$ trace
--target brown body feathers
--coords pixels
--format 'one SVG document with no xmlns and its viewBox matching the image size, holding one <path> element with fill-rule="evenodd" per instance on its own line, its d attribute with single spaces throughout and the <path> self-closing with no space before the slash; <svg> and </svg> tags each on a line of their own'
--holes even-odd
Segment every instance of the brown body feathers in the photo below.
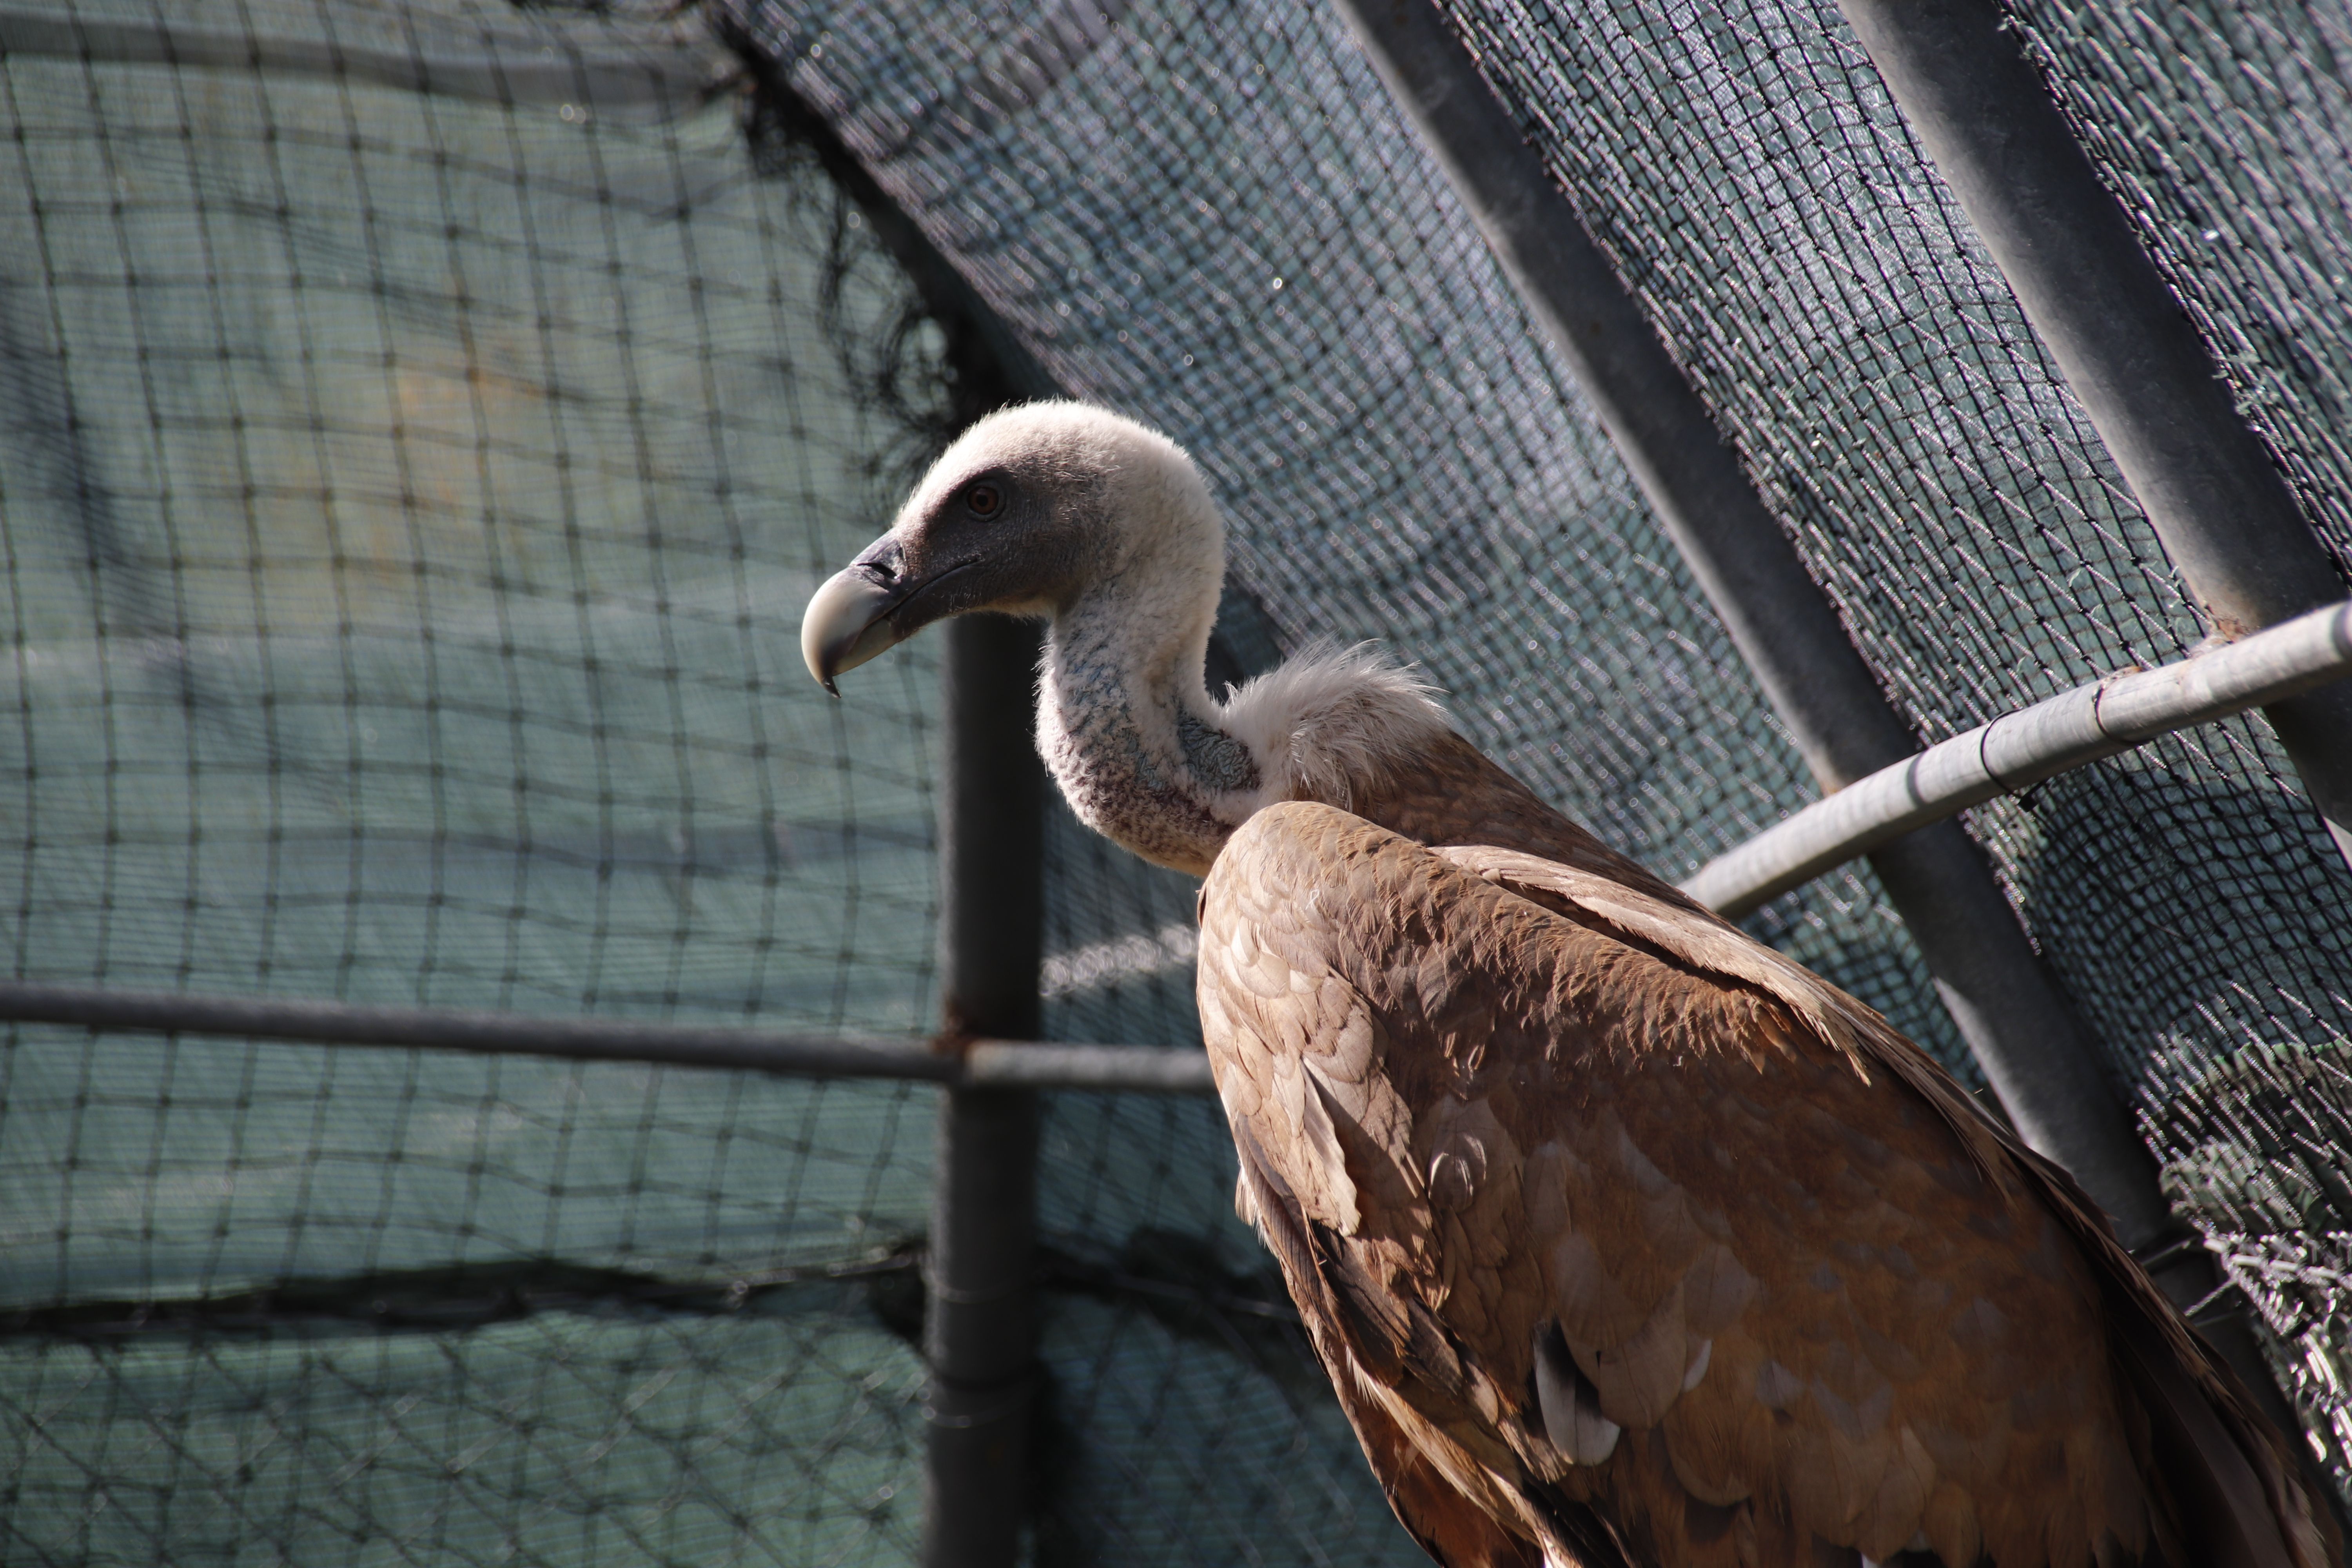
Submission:
<svg viewBox="0 0 2352 1568">
<path fill-rule="evenodd" d="M 1352 814 L 1312 803 L 1272 807 L 1234 835 L 1202 890 L 1200 1010 L 1242 1161 L 1239 1203 L 1276 1252 L 1325 1363 L 1402 1521 L 1447 1568 L 1563 1563 L 1706 1568 L 1933 1561 L 1948 1568 L 2234 1563 L 2321 1568 L 2337 1551 L 2278 1444 L 2066 1176 L 2017 1144 L 1878 1015 L 1703 910 L 1561 818 L 1456 740 Z"/>
</svg>

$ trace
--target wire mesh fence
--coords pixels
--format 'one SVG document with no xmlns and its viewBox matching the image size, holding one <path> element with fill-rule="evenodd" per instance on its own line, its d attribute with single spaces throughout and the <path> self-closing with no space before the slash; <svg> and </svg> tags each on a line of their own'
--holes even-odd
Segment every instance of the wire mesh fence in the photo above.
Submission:
<svg viewBox="0 0 2352 1568">
<path fill-rule="evenodd" d="M 818 116 L 1059 382 L 1162 426 L 1199 456 L 1232 520 L 1240 583 L 1220 637 L 1248 668 L 1307 637 L 1380 637 L 1427 668 L 1469 734 L 1612 843 L 1679 877 L 1807 798 L 1804 770 L 1612 449 L 1332 14 L 1295 4 L 837 5 L 726 0 L 689 13 L 434 0 L 79 0 L 2 15 L 0 503 L 10 599 L 5 931 L 16 975 L 41 980 L 892 1034 L 932 1023 L 934 652 L 918 638 L 829 703 L 799 668 L 794 632 L 809 588 L 873 535 L 948 422 L 951 369 L 919 296 L 766 94 Z M 0 1063 L 0 1556 L 10 1562 L 906 1562 L 917 1542 L 928 1088 L 16 1027 Z M 1724 425 L 1890 693 L 1929 742 L 2126 663 L 2176 658 L 2200 635 L 2186 597 L 2083 419 L 1832 7 L 1462 4 L 1448 13 Z M 1971 816 L 2195 1218 L 2261 1306 L 2314 1421 L 2347 1438 L 2348 888 L 2258 721 L 2163 741 Z M 1231 1150 L 1211 1102 L 1069 1092 L 1047 1097 L 1038 1221 L 1048 1252 L 1036 1562 L 1412 1562 L 1231 1204 Z M 2023 7 L 2028 33 L 2341 555 L 2343 325 L 2316 289 L 2344 256 L 2341 26 L 2211 7 L 2163 23 Z M 1190 1042 L 1192 892 L 1056 814 L 1047 830 L 1045 1033 L 1062 1040 Z M 1972 1074 L 1901 925 L 1861 867 L 1777 901 L 1752 923 Z M 2226 205 L 2232 244 L 2183 237 Z"/>
<path fill-rule="evenodd" d="M 902 428 L 855 394 L 844 349 L 898 318 L 906 288 L 810 171 L 753 167 L 731 101 L 698 96 L 721 58 L 687 36 L 451 9 L 292 5 L 60 10 L 0 37 L 10 137 L 0 320 L 11 639 L 11 958 L 18 973 L 125 985 L 901 1032 L 930 1016 L 930 673 L 926 649 L 840 709 L 809 688 L 792 653 L 800 602 L 887 503 Z M 0 1554 L 11 1562 L 894 1560 L 911 1542 L 917 1353 L 837 1272 L 896 1262 L 924 1224 L 929 1098 L 903 1088 L 18 1028 L 0 1102 L 6 1470 Z"/>
<path fill-rule="evenodd" d="M 946 417 L 940 338 L 855 206 L 724 84 L 728 63 L 698 28 L 473 7 L 281 6 L 11 16 L 0 42 L 13 144 L 5 308 L 16 973 L 52 981 L 890 1034 L 932 1022 L 931 651 L 919 643 L 835 706 L 799 670 L 793 631 L 810 587 L 877 530 Z M 20 1028 L 11 1031 L 0 1110 L 5 1213 L 0 1526 L 8 1561 L 903 1562 L 917 1542 L 929 1090 L 711 1073 Z M 1062 1450 L 1041 1552 L 1316 1555 L 1331 1541 L 1399 1544 L 1234 1221 L 1209 1107 L 1063 1096 L 1048 1129 L 1055 1278 L 1046 1348 Z M 1193 1038 L 1186 889 L 1113 855 L 1063 817 L 1055 826 L 1048 1012 L 1063 1038 Z M 1212 1439 L 1267 1477 L 1252 1509 L 1202 1528 Z"/>
<path fill-rule="evenodd" d="M 1570 26 L 1527 8 L 1482 4 L 1454 8 L 1485 67 L 1723 421 L 1888 689 L 1930 741 L 2105 670 L 2176 657 L 2200 636 L 2189 597 L 2021 313 L 1832 5 L 1701 8 L 1666 21 L 1633 7 L 1593 8 Z M 2334 1164 L 2351 1128 L 2313 1085 L 2339 1079 L 2352 1027 L 2346 878 L 2268 730 L 2244 720 L 2189 732 L 1976 811 L 1971 820 L 2164 1159 L 2176 1201 L 2232 1256 L 2269 1255 L 2283 1218 L 2253 1171 Z M 2312 312 L 2314 259 L 2342 255 L 2344 86 L 2319 16 L 2266 20 L 2243 6 L 2182 12 L 2158 48 L 2144 17 L 2020 7 L 2105 174 L 2186 300 L 2342 564 L 2344 466 L 2329 431 L 2352 339 Z M 2279 1273 L 2239 1272 L 2263 1300 L 2305 1407 L 2346 1438 L 2340 1329 L 2276 1293 Z M 2210 214 L 2228 189 L 2247 258 L 2221 260 Z M 2352 1215 L 2324 1205 L 2289 1227 L 2342 1233 Z"/>
</svg>

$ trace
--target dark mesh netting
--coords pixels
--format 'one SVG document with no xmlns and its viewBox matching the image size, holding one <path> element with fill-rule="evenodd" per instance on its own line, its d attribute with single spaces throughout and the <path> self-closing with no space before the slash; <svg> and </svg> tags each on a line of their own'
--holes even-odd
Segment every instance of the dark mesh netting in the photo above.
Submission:
<svg viewBox="0 0 2352 1568">
<path fill-rule="evenodd" d="M 2098 13 L 2037 3 L 2017 10 L 2055 94 L 2168 282 L 2204 331 L 2243 412 L 2284 470 L 2342 571 L 2352 554 L 2352 17 L 2340 7 L 2193 6 Z M 2223 1013 L 2205 1054 L 2192 1071 L 2192 1090 L 2159 1120 L 2187 1200 L 2218 1235 L 2226 1265 L 2292 1345 L 2289 1371 L 2298 1394 L 2346 1447 L 2352 1443 L 2352 1097 L 2341 897 L 2317 904 L 2316 920 L 2334 928 L 2329 982 L 2315 986 L 2277 963 L 2248 973 L 2288 982 L 2247 985 L 2263 1010 L 2257 1026 Z M 2307 896 L 2299 882 L 2285 882 L 2246 912 L 2294 945 L 2309 927 L 2271 912 Z"/>
<path fill-rule="evenodd" d="M 1110 8 L 1081 3 L 1053 11 L 769 5 L 752 13 L 752 31 L 1067 385 L 1166 426 L 1207 464 L 1236 521 L 1238 569 L 1292 635 L 1381 636 L 1425 663 L 1474 736 L 1617 844 L 1678 875 L 1808 792 L 1800 768 L 1590 418 L 1333 16 L 1280 6 Z M 1895 701 L 1928 742 L 2116 668 L 2179 658 L 2201 636 L 2189 600 L 2090 428 L 1832 5 L 1518 7 L 1463 0 L 1448 15 L 1725 426 Z M 2352 887 L 2265 727 L 2243 719 L 2188 732 L 1977 810 L 1969 820 L 2166 1162 L 2171 1191 L 2264 1307 L 2294 1389 L 2324 1427 L 2348 1421 L 2341 1388 L 2342 1096 L 2314 1092 L 2343 1070 Z M 2324 24 L 2195 18 L 2179 43 L 2117 36 L 2087 66 L 2079 18 L 2046 29 L 2085 124 L 2110 126 L 2108 158 L 2183 211 L 2245 193 L 2227 263 L 2158 240 L 2184 287 L 2323 523 L 2341 537 L 2342 312 L 2344 91 Z M 1781 901 L 1758 929 L 1880 1005 L 1949 1059 L 1955 1046 L 1883 900 L 1844 879 Z"/>
<path fill-rule="evenodd" d="M 878 337 L 906 306 L 896 271 L 841 236 L 842 212 L 813 170 L 753 168 L 732 102 L 699 95 L 724 60 L 690 34 L 534 23 L 521 13 L 297 4 L 12 11 L 0 24 L 7 153 L 0 160 L 0 498 L 7 560 L 6 938 L 16 975 L 123 986 L 906 1032 L 932 1012 L 931 648 L 876 672 L 854 710 L 826 701 L 800 668 L 795 632 L 806 594 L 892 503 L 900 429 L 856 397 L 840 342 Z M 16 1027 L 0 1066 L 0 1559 L 12 1563 L 902 1561 L 916 1537 L 920 1356 L 885 1310 L 925 1223 L 932 1094 L 906 1087 Z"/>
<path fill-rule="evenodd" d="M 919 638 L 824 699 L 802 670 L 795 633 L 808 590 L 878 531 L 948 423 L 953 370 L 913 288 L 789 125 L 812 110 L 1063 385 L 1163 426 L 1201 459 L 1233 521 L 1236 583 L 1219 635 L 1235 676 L 1313 637 L 1382 639 L 1428 669 L 1467 733 L 1607 840 L 1677 878 L 1811 798 L 1811 782 L 1615 454 L 1333 13 L 1282 0 L 1150 5 L 719 4 L 687 13 L 457 0 L 56 0 L 0 16 L 7 226 L 0 226 L 0 518 L 15 636 L 5 739 L 14 973 L 40 981 L 898 1034 L 932 1025 L 935 638 Z M 15 1027 L 0 1070 L 0 1558 L 9 1562 L 903 1563 L 919 1534 L 922 1282 L 933 1091 L 883 1084 Z M 2200 633 L 2154 536 L 1832 7 L 1464 4 L 1449 14 L 1736 443 L 1887 689 L 1928 742 L 2126 664 L 2176 658 Z M 2348 1439 L 2347 883 L 2265 727 L 2205 726 L 1969 816 L 2166 1163 L 2174 1194 L 2263 1309 L 2305 1407 Z M 1230 1141 L 1208 1099 L 1051 1094 L 1039 1177 L 1045 1268 L 1037 1563 L 1412 1563 L 1254 1240 L 1233 1216 Z M 2343 556 L 2347 106 L 2326 24 L 2229 16 L 2099 19 L 2035 5 L 2022 18 L 2077 120 Z M 1052 811 L 1044 1016 L 1055 1039 L 1191 1043 L 1193 892 Z M 1861 863 L 1776 902 L 1750 922 L 1978 1080 L 1901 925 Z"/>
<path fill-rule="evenodd" d="M 932 639 L 860 676 L 852 703 L 827 701 L 801 669 L 795 632 L 810 588 L 879 529 L 947 420 L 940 336 L 811 154 L 759 129 L 702 29 L 472 7 L 331 5 L 152 12 L 134 5 L 0 18 L 13 224 L 0 238 L 5 532 L 13 621 L 13 959 L 19 977 L 142 987 L 903 1034 L 932 1024 Z M 14 1562 L 906 1562 L 919 1532 L 921 1282 L 933 1094 L 899 1086 L 16 1026 L 1 1061 L 0 1559 Z M 1045 1555 L 1314 1561 L 1409 1556 L 1255 1246 L 1230 1215 L 1231 1157 L 1209 1103 L 1062 1096 L 1048 1124 Z M 1064 1038 L 1191 1039 L 1191 889 L 1088 836 L 1056 808 L 1047 1018 Z M 1254 668 L 1276 655 L 1265 626 L 1224 638 Z"/>
<path fill-rule="evenodd" d="M 1591 7 L 1575 17 L 1485 2 L 1453 11 L 1464 35 L 1727 429 L 1890 691 L 1930 742 L 2110 669 L 2177 658 L 2200 636 L 2189 604 L 2143 518 L 1833 5 L 1696 7 L 1669 18 L 1634 7 Z M 2175 1197 L 2265 1310 L 2296 1394 L 2339 1443 L 2352 1436 L 2345 1369 L 2344 1077 L 2352 1018 L 2352 886 L 2266 726 L 2248 718 L 2186 732 L 1973 812 L 1969 820 L 2143 1118 Z M 2039 32 L 2092 143 L 2318 521 L 2343 556 L 2348 463 L 2340 429 L 2352 341 L 2340 309 L 2347 185 L 2346 89 L 2320 24 L 2177 13 L 2179 39 L 2158 44 L 2144 16 L 2096 22 L 2071 11 Z"/>
<path fill-rule="evenodd" d="M 982 289 L 1062 384 L 1162 426 L 1200 458 L 1234 521 L 1235 571 L 1288 637 L 1383 638 L 1430 669 L 1472 735 L 1614 841 L 1679 874 L 1806 798 L 1804 774 L 1687 574 L 1334 15 L 1286 5 L 1101 9 L 1087 4 L 1038 14 L 1023 8 L 749 11 L 739 25 Z M 1178 1243 L 1224 1269 L 1264 1270 L 1257 1245 L 1229 1218 L 1229 1142 L 1215 1106 L 1064 1096 L 1049 1117 L 1040 1222 L 1052 1243 L 1078 1256 Z M 1055 836 L 1047 1016 L 1066 1037 L 1161 1038 L 1189 1020 L 1190 889 L 1068 827 Z M 1102 1488 L 1045 1499 L 1041 1540 L 1083 1546 L 1095 1561 L 1217 1561 L 1415 1552 L 1376 1511 L 1316 1541 L 1255 1528 L 1227 1502 L 1171 1510 L 1150 1470 L 1099 1460 L 1079 1473 Z M 1782 901 L 1766 920 L 1780 940 L 1972 1074 L 1902 928 L 1859 867 Z M 1101 1420 L 1097 1444 L 1136 1431 L 1160 1466 L 1179 1431 L 1125 1426 L 1139 1382 L 1132 1363 L 1079 1349 L 1077 1321 L 1047 1319 L 1056 1416 Z M 1138 1303 L 1116 1310 L 1103 1330 L 1136 1355 L 1157 1355 L 1164 1332 Z M 1334 1425 L 1317 1433 L 1316 1464 L 1360 1485 L 1351 1439 Z M 1158 1365 L 1180 1412 L 1200 1400 L 1193 1348 Z M 1255 1414 L 1210 1423 L 1224 1439 L 1260 1429 Z M 1253 1474 L 1221 1462 L 1192 1485 Z M 1102 935 L 1078 945 L 1061 935 L 1063 920 Z M 1107 898 L 1126 883 L 1151 898 Z"/>
<path fill-rule="evenodd" d="M 1630 479 L 1334 15 L 1288 5 L 1105 8 L 1087 0 L 1060 7 L 766 6 L 743 11 L 737 25 L 952 256 L 1065 386 L 1155 423 L 1194 452 L 1233 517 L 1235 572 L 1289 637 L 1380 638 L 1423 663 L 1471 734 L 1616 844 L 1679 876 L 1806 797 L 1802 771 L 1682 564 L 1650 522 Z M 1878 1005 L 1965 1073 L 1972 1072 L 1906 937 L 1863 870 L 1786 900 L 1766 921 L 1793 951 Z"/>
</svg>

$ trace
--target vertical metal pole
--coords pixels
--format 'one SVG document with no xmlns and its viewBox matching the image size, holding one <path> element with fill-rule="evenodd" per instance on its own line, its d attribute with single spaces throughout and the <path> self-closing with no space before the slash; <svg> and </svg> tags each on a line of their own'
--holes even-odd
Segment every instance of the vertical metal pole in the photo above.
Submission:
<svg viewBox="0 0 2352 1568">
<path fill-rule="evenodd" d="M 1029 1418 L 1037 1381 L 1033 1291 L 1037 1100 L 1033 1090 L 957 1088 L 942 1090 L 938 1123 L 924 1344 L 932 1376 L 927 1404 L 925 1568 L 1011 1568 L 1016 1562 L 1031 1490 Z M 1034 750 L 1032 710 L 1038 634 L 1033 626 L 997 616 L 969 616 L 945 622 L 944 749 L 939 813 L 940 957 L 944 1026 L 950 1032 L 1018 1040 L 1038 1031 L 1045 773 Z"/>
<path fill-rule="evenodd" d="M 929 1367 L 922 1560 L 925 1568 L 1013 1568 L 1031 1500 L 1030 1424 L 1037 1384 L 1034 1298 L 1037 1099 L 1031 1089 L 945 1089 L 938 1110 L 924 1344 Z M 939 805 L 939 952 L 944 1030 L 1010 1040 L 1034 1037 L 1039 1026 L 1045 773 L 1034 749 L 1033 694 L 1040 634 L 1029 624 L 983 615 L 943 623 L 942 748 Z M 848 150 L 821 113 L 796 94 L 772 58 L 740 19 L 719 17 L 719 34 L 746 65 L 759 117 L 812 151 L 907 274 L 946 337 L 955 421 L 963 426 L 1008 403 L 1055 395 L 1054 383 L 966 280 Z"/>
<path fill-rule="evenodd" d="M 1441 165 L 1523 299 L 1571 361 L 1583 390 L 1822 787 L 1831 791 L 1910 754 L 1916 746 L 1698 398 L 1430 0 L 1340 0 L 1376 68 Z M 2071 1010 L 2032 949 L 1977 845 L 1949 821 L 1906 837 L 1870 857 L 1890 898 L 1908 925 L 1948 1009 L 2025 1141 L 2067 1168 L 2115 1220 L 2127 1246 L 2143 1247 L 2160 1240 L 2172 1225 L 2152 1161 L 2101 1074 Z"/>
<path fill-rule="evenodd" d="M 2088 414 L 2214 632 L 2232 639 L 2343 597 L 2345 586 L 2269 456 L 2242 416 L 2199 332 L 2135 237 L 2129 219 L 2098 178 L 1993 0 L 1840 0 L 1843 13 Z M 2287 700 L 2264 710 L 2342 854 L 2352 862 L 2352 689 L 2337 687 Z"/>
</svg>

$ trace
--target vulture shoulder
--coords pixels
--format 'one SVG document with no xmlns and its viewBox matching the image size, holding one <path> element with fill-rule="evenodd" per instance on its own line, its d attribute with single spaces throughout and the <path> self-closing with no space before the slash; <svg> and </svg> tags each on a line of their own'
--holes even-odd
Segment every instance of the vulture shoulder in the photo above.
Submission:
<svg viewBox="0 0 2352 1568">
<path fill-rule="evenodd" d="M 1274 1250 L 1343 1404 L 1405 1525 L 1449 1568 L 1550 1563 L 1740 1567 L 1939 1560 L 1946 1567 L 2219 1563 L 2319 1568 L 2327 1548 L 2280 1452 L 2068 1180 L 1990 1124 L 1931 1061 L 1862 1005 L 1600 848 L 1535 854 L 1505 802 L 1492 843 L 1423 844 L 1329 805 L 1294 802 L 1261 811 L 1233 836 L 1202 889 L 1200 1012 L 1242 1164 L 1237 1203 Z"/>
</svg>

